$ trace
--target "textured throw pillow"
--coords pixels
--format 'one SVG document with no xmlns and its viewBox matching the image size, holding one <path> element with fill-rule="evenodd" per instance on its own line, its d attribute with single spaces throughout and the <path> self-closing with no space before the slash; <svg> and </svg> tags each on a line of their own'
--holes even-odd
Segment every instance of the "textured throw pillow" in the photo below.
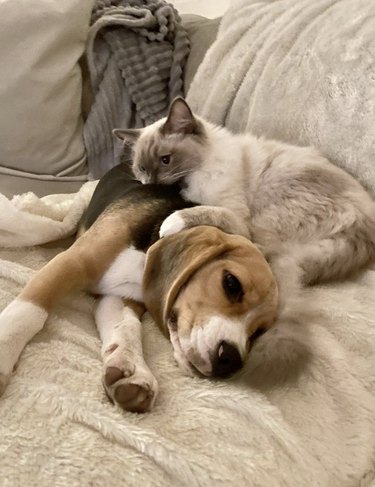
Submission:
<svg viewBox="0 0 375 487">
<path fill-rule="evenodd" d="M 86 178 L 86 163 L 82 132 L 81 106 L 82 84 L 79 60 L 83 53 L 88 30 L 93 0 L 1 0 L 0 5 L 0 63 L 1 67 L 0 90 L 0 192 L 7 194 L 24 192 L 30 190 L 39 193 L 75 191 Z"/>
</svg>

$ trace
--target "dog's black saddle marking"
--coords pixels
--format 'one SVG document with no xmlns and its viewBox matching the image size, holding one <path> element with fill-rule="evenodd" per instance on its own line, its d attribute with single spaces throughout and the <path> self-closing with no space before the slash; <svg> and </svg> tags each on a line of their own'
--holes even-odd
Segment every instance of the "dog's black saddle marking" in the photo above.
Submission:
<svg viewBox="0 0 375 487">
<path fill-rule="evenodd" d="M 124 164 L 119 164 L 106 173 L 101 179 L 98 184 L 83 218 L 81 224 L 86 231 L 106 209 L 116 211 L 116 208 L 127 208 L 131 211 L 137 212 L 136 215 L 131 215 L 132 224 L 132 245 L 139 250 L 145 250 L 157 240 L 160 227 L 165 218 L 175 211 L 184 208 L 195 206 L 195 204 L 184 200 L 180 194 L 181 188 L 177 185 L 168 185 L 150 184 L 144 185 L 135 179 L 130 167 Z"/>
</svg>

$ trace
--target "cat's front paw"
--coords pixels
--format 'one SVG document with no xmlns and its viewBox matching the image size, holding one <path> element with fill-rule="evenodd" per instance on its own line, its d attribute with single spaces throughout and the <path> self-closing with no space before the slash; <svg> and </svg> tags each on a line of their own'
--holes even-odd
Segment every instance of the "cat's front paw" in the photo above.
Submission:
<svg viewBox="0 0 375 487">
<path fill-rule="evenodd" d="M 162 238 L 180 232 L 186 228 L 186 223 L 184 219 L 181 215 L 179 211 L 176 211 L 166 218 L 162 224 L 159 231 L 159 237 Z"/>
</svg>

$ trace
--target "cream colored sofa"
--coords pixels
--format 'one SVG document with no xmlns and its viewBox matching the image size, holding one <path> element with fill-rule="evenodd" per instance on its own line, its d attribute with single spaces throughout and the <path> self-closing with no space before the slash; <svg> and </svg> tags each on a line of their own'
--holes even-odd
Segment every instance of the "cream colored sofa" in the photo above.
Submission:
<svg viewBox="0 0 375 487">
<path fill-rule="evenodd" d="M 289 314 L 256 343 L 244 371 L 235 378 L 222 382 L 184 376 L 175 364 L 170 344 L 146 316 L 143 339 L 146 359 L 161 388 L 153 412 L 143 415 L 124 412 L 110 404 L 101 385 L 100 343 L 93 319 L 94 300 L 82 292 L 65 299 L 48 320 L 46 326 L 26 347 L 0 403 L 0 487 L 101 487 L 105 486 L 128 487 L 375 487 L 375 271 L 371 269 L 345 282 L 307 289 L 290 307 Z M 234 129 L 252 130 L 299 143 L 313 142 L 335 156 L 336 163 L 356 163 L 359 178 L 375 188 L 375 175 L 369 156 L 358 162 L 355 155 L 374 146 L 372 122 L 375 60 L 375 5 L 367 0 L 238 0 L 220 22 L 191 16 L 183 18 L 192 44 L 185 72 L 185 88 L 191 101 L 201 113 Z M 90 0 L 7 0 L 0 2 L 0 193 L 11 195 L 31 190 L 39 194 L 73 193 L 68 195 L 51 195 L 41 200 L 31 194 L 9 200 L 0 195 L 0 242 L 9 244 L 0 249 L 0 311 L 11 301 L 33 274 L 67 245 L 59 241 L 37 246 L 40 231 L 57 236 L 70 234 L 87 202 L 78 190 L 88 177 L 82 134 L 83 121 L 91 103 L 86 78 L 82 91 L 82 60 L 91 7 Z"/>
<path fill-rule="evenodd" d="M 9 196 L 30 191 L 39 195 L 76 192 L 88 177 L 87 164 L 83 136 L 84 119 L 89 110 L 92 97 L 87 72 L 85 68 L 84 51 L 93 0 L 68 0 L 61 2 L 54 0 L 18 0 L 17 2 L 7 1 L 0 5 L 0 49 L 1 69 L 0 92 L 0 193 Z M 191 51 L 185 71 L 185 85 L 187 89 L 206 50 L 215 37 L 218 21 L 192 15 L 184 15 L 183 20 L 191 39 Z"/>
</svg>

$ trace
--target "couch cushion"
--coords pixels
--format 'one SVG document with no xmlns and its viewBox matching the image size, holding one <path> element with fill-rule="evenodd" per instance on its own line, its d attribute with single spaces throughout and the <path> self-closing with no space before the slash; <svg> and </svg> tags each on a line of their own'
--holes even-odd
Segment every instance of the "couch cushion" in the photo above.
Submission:
<svg viewBox="0 0 375 487">
<path fill-rule="evenodd" d="M 10 189 L 10 184 L 18 179 L 18 192 L 39 188 L 38 193 L 43 193 L 44 181 L 60 181 L 73 184 L 64 185 L 74 191 L 86 178 L 86 162 L 82 137 L 81 102 L 81 72 L 78 62 L 83 53 L 93 0 L 5 0 L 0 3 L 0 56 L 1 62 L 0 95 L 0 192 L 7 193 L 14 192 L 15 188 Z"/>
<path fill-rule="evenodd" d="M 216 38 L 217 33 L 221 18 L 208 19 L 199 15 L 189 14 L 181 15 L 183 25 L 188 34 L 190 42 L 190 52 L 184 71 L 184 88 L 185 94 L 187 93 L 193 78 L 207 51 Z"/>
</svg>

